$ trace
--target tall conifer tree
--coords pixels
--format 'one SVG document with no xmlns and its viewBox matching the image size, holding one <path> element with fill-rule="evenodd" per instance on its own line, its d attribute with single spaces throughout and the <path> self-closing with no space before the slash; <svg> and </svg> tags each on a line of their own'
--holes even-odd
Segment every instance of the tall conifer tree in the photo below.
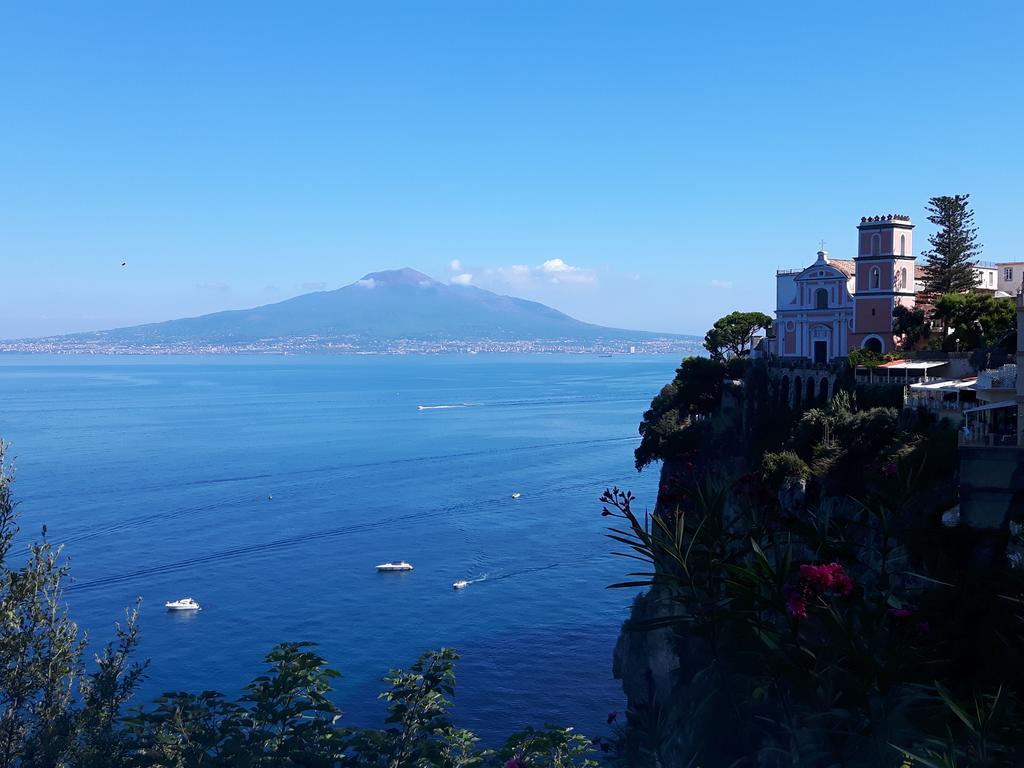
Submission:
<svg viewBox="0 0 1024 768">
<path fill-rule="evenodd" d="M 969 194 L 931 197 L 927 206 L 928 220 L 940 229 L 929 237 L 930 249 L 921 254 L 928 260 L 925 266 L 925 292 L 933 302 L 936 296 L 952 293 L 965 293 L 978 286 L 978 278 L 974 269 L 974 263 L 981 252 L 982 246 L 977 240 L 977 229 L 974 225 L 974 213 L 968 204 Z"/>
</svg>

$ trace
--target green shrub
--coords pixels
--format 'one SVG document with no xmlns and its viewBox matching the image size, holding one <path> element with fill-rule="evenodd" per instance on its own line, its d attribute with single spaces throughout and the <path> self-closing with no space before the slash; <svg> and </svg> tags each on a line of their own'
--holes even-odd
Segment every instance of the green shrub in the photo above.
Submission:
<svg viewBox="0 0 1024 768">
<path fill-rule="evenodd" d="M 762 468 L 765 481 L 774 486 L 779 486 L 789 479 L 807 480 L 810 476 L 811 472 L 807 464 L 793 451 L 783 451 L 774 453 L 766 453 L 762 460 Z"/>
</svg>

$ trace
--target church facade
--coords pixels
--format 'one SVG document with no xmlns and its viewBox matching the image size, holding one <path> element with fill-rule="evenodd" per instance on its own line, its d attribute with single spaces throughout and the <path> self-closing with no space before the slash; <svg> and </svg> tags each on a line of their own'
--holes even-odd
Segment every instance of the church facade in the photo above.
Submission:
<svg viewBox="0 0 1024 768">
<path fill-rule="evenodd" d="M 863 217 L 859 225 L 856 255 L 853 259 L 832 259 L 824 248 L 818 252 L 816 261 L 807 268 L 777 271 L 777 299 L 774 353 L 780 357 L 807 358 L 818 365 L 837 357 L 846 356 L 852 348 L 867 348 L 879 353 L 892 352 L 895 346 L 892 328 L 893 311 L 898 304 L 913 309 L 917 300 L 917 279 L 912 239 L 913 224 L 907 216 L 891 214 L 884 216 Z"/>
</svg>

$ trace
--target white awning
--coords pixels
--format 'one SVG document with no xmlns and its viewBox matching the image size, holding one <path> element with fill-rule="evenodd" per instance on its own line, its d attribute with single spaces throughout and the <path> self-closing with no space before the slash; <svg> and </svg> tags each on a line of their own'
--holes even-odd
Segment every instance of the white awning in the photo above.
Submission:
<svg viewBox="0 0 1024 768">
<path fill-rule="evenodd" d="M 947 361 L 922 361 L 896 360 L 876 366 L 880 369 L 893 370 L 928 370 L 932 368 L 939 367 L 947 364 Z"/>
<path fill-rule="evenodd" d="M 964 413 L 973 413 L 1003 408 L 1014 407 L 1018 404 L 1013 400 L 1006 400 L 1008 401 L 1003 401 L 991 403 L 984 405 L 964 410 Z"/>
<path fill-rule="evenodd" d="M 910 389 L 915 392 L 927 391 L 948 392 L 954 392 L 963 390 L 973 388 L 977 381 L 976 376 L 964 379 L 941 379 L 928 382 L 915 383 L 910 385 Z"/>
</svg>

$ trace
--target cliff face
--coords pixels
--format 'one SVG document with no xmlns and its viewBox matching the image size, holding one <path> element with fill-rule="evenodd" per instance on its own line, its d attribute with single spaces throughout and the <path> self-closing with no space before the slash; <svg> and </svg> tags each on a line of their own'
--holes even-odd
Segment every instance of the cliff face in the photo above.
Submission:
<svg viewBox="0 0 1024 768">
<path fill-rule="evenodd" d="M 653 516 L 664 524 L 651 535 L 655 576 L 646 592 L 637 597 L 614 650 L 614 675 L 621 681 L 630 706 L 624 746 L 629 766 L 730 766 L 889 766 L 896 755 L 889 742 L 910 739 L 897 699 L 905 690 L 865 660 L 859 672 L 837 648 L 863 634 L 868 654 L 906 653 L 908 669 L 922 652 L 924 618 L 907 630 L 893 622 L 918 613 L 928 596 L 902 575 L 908 569 L 931 574 L 944 573 L 957 554 L 939 520 L 955 501 L 956 452 L 954 434 L 947 426 L 885 408 L 858 410 L 850 392 L 802 411 L 775 408 L 778 398 L 762 366 L 750 364 L 742 381 L 728 380 L 712 413 L 688 420 L 672 414 L 670 398 L 687 387 L 678 377 L 644 419 L 659 431 L 660 491 Z M 843 577 L 827 586 L 804 584 L 801 562 L 814 574 L 831 562 L 828 573 Z M 775 462 L 783 474 L 772 478 L 765 455 L 781 450 L 793 458 Z M 673 434 L 664 425 L 674 423 L 690 436 Z M 860 687 L 849 701 L 838 691 Z M 917 685 L 915 668 L 905 685 Z"/>
</svg>

